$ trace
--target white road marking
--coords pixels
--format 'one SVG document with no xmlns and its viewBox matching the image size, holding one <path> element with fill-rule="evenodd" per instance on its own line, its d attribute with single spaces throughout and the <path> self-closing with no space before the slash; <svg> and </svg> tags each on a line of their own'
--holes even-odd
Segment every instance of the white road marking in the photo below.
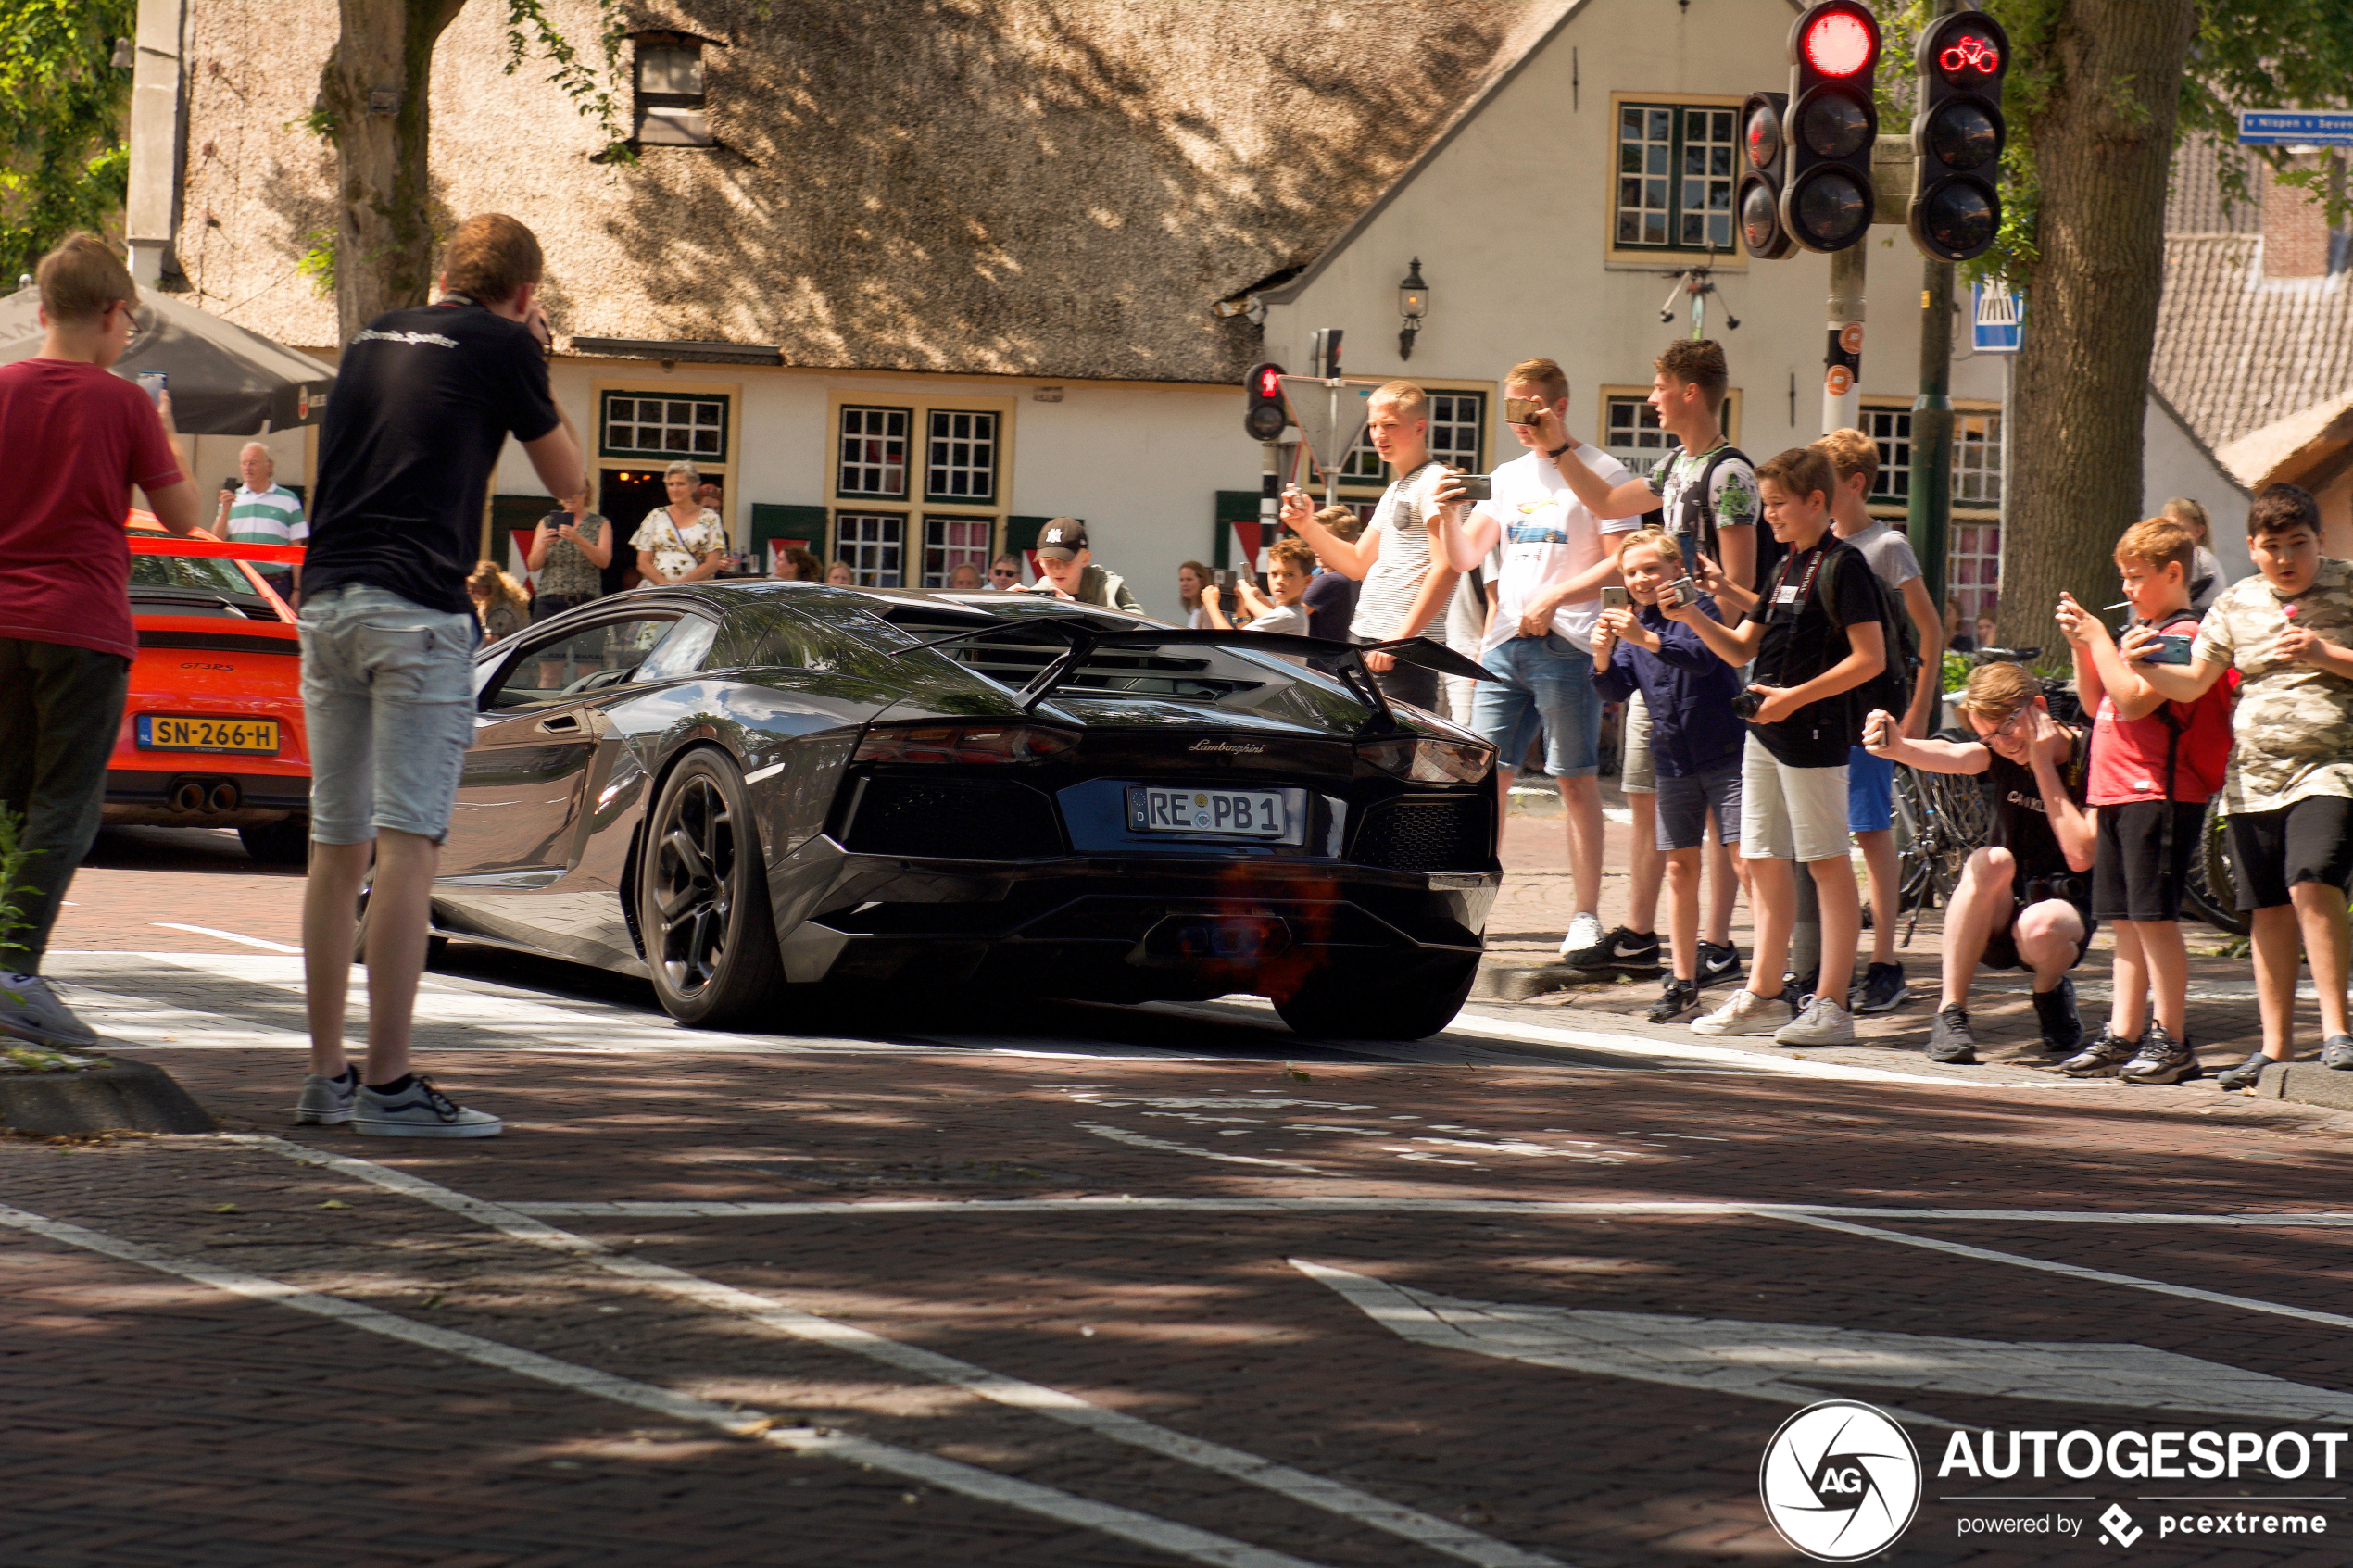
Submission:
<svg viewBox="0 0 2353 1568">
<path fill-rule="evenodd" d="M 1231 1154 L 1152 1137 L 1096 1123 L 1079 1122 L 1073 1124 L 1094 1135 L 1112 1141 L 1163 1152 L 1176 1153 L 1227 1163 L 1277 1168 L 1319 1175 L 1323 1173 L 1319 1167 L 1305 1163 Z"/>
<path fill-rule="evenodd" d="M 2353 1420 L 2353 1396 L 2132 1343 L 2013 1342 L 1843 1328 L 1469 1300 L 1390 1283 L 1345 1269 L 1291 1258 L 1291 1266 L 1336 1292 L 1385 1328 L 1415 1343 L 1589 1374 L 1632 1379 L 1804 1406 L 1845 1385 L 2242 1417 L 2284 1424 Z"/>
<path fill-rule="evenodd" d="M 891 1445 L 805 1427 L 761 1426 L 767 1417 L 459 1331 L 428 1326 L 372 1307 L 268 1278 L 179 1257 L 93 1230 L 0 1204 L 0 1224 L 232 1293 L 317 1315 L 359 1331 L 398 1340 L 565 1389 L 750 1437 L 799 1453 L 867 1466 L 948 1491 L 1093 1530 L 1221 1568 L 1315 1568 L 1301 1559 L 1153 1516 Z"/>
<path fill-rule="evenodd" d="M 1930 1210 L 1777 1204 L 1725 1200 L 1560 1200 L 1358 1197 L 1236 1198 L 1121 1197 L 1073 1198 L 980 1199 L 927 1198 L 784 1201 L 559 1200 L 517 1202 L 510 1207 L 524 1215 L 702 1218 L 786 1218 L 841 1215 L 1170 1212 L 1236 1213 L 1416 1213 L 1577 1218 L 1584 1216 L 1831 1218 L 2113 1225 L 2173 1225 L 2254 1228 L 2353 1228 L 2353 1213 L 2327 1211 L 2214 1214 L 2174 1212 L 2135 1213 L 2058 1210 Z M 1873 1231 L 1888 1238 L 1925 1245 L 1921 1238 Z"/>
<path fill-rule="evenodd" d="M 410 1173 L 270 1136 L 229 1134 L 220 1141 L 254 1148 L 332 1171 L 457 1213 L 519 1241 L 574 1258 L 650 1290 L 742 1318 L 786 1336 L 838 1348 L 1171 1459 L 1227 1475 L 1485 1568 L 1564 1568 L 1557 1560 L 1516 1547 L 1334 1481 L 1241 1450 L 1168 1430 L 1137 1417 L 1100 1407 L 1059 1389 L 1026 1381 L 793 1308 L 774 1299 L 622 1253 L 588 1237 L 540 1223 L 516 1207 L 473 1197 Z"/>
<path fill-rule="evenodd" d="M 1978 1260 L 2029 1268 L 2086 1281 L 2117 1286 L 2192 1299 L 2241 1311 L 2253 1311 L 2342 1328 L 2353 1328 L 2353 1317 L 2083 1267 L 1862 1225 L 1823 1214 L 1793 1212 L 1780 1217 L 1813 1226 Z"/>
<path fill-rule="evenodd" d="M 149 922 L 160 928 L 176 930 L 209 936 L 283 954 L 301 954 L 301 947 L 210 927 L 170 922 Z"/>
</svg>

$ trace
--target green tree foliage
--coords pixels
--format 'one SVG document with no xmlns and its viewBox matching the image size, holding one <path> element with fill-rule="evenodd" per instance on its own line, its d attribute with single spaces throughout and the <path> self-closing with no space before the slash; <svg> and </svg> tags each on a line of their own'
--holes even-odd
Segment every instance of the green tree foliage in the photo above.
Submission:
<svg viewBox="0 0 2353 1568">
<path fill-rule="evenodd" d="M 79 228 L 101 230 L 119 223 L 127 186 L 129 107 L 132 72 L 110 65 L 114 41 L 135 31 L 135 0 L 0 0 L 0 290 L 8 287 L 66 233 Z"/>
</svg>

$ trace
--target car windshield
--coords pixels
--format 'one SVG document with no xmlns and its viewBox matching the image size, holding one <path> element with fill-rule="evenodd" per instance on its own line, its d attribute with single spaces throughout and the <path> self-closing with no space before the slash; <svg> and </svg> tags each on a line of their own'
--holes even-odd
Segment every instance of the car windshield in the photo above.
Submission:
<svg viewBox="0 0 2353 1568">
<path fill-rule="evenodd" d="M 207 594 L 228 594 L 245 600 L 261 600 L 249 581 L 232 560 L 220 558 L 139 553 L 132 556 L 130 583 L 133 593 L 142 588 Z"/>
</svg>

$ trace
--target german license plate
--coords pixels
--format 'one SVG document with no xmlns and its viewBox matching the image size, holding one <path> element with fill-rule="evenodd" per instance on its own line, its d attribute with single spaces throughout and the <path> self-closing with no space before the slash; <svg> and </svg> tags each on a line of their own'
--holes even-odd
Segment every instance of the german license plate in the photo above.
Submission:
<svg viewBox="0 0 2353 1568">
<path fill-rule="evenodd" d="M 1164 833 L 1245 839 L 1280 839 L 1288 836 L 1290 826 L 1281 790 L 1204 789 L 1159 786 L 1132 786 L 1126 791 L 1130 831 L 1141 833 Z"/>
<path fill-rule="evenodd" d="M 280 750 L 279 724 L 274 720 L 246 720 L 141 714 L 136 719 L 136 746 L 141 749 L 239 753 L 271 755 Z"/>
</svg>

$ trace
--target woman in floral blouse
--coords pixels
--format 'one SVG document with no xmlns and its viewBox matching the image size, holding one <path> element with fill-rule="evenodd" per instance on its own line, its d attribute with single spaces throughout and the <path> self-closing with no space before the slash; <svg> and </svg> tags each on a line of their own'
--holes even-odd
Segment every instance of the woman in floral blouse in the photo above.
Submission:
<svg viewBox="0 0 2353 1568">
<path fill-rule="evenodd" d="M 692 462 L 680 461 L 670 464 L 664 478 L 670 503 L 648 513 L 630 542 L 637 552 L 638 570 L 648 586 L 709 579 L 730 564 L 724 521 L 717 513 L 701 506 L 696 498 L 700 476 Z"/>
</svg>

